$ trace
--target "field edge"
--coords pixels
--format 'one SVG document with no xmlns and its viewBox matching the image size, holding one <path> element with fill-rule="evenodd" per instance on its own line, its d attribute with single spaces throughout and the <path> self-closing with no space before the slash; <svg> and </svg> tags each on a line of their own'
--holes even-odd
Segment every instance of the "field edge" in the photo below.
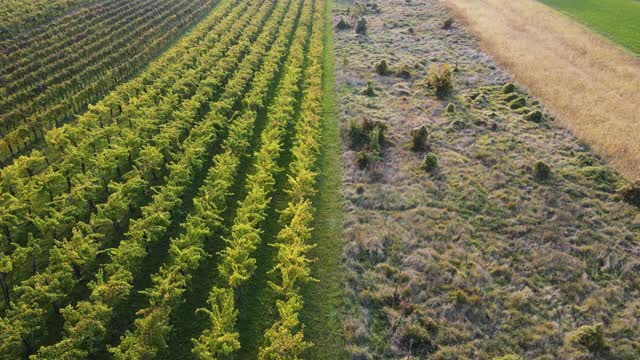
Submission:
<svg viewBox="0 0 640 360">
<path fill-rule="evenodd" d="M 344 299 L 342 261 L 343 236 L 342 232 L 343 216 L 343 203 L 341 189 L 342 181 L 340 129 L 337 114 L 337 105 L 335 91 L 335 79 L 333 33 L 331 14 L 334 2 L 329 0 L 325 4 L 325 24 L 323 64 L 323 107 L 321 151 L 317 164 L 318 178 L 316 187 L 317 191 L 314 201 L 316 212 L 313 228 L 312 244 L 317 245 L 312 251 L 311 257 L 316 260 L 312 265 L 312 276 L 319 281 L 303 286 L 303 295 L 305 306 L 301 313 L 301 321 L 305 327 L 305 337 L 315 345 L 306 353 L 306 359 L 347 359 L 343 332 L 341 311 Z"/>
</svg>

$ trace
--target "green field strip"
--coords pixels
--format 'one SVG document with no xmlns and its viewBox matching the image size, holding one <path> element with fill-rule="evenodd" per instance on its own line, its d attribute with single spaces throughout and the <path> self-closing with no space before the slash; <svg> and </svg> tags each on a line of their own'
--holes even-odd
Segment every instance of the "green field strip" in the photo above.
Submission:
<svg viewBox="0 0 640 360">
<path fill-rule="evenodd" d="M 579 20 L 595 31 L 600 33 L 612 40 L 618 43 L 637 55 L 640 56 L 640 1 L 634 0 L 539 0 L 542 2 L 554 8 Z"/>
<path fill-rule="evenodd" d="M 335 88 L 333 29 L 331 19 L 331 11 L 334 1 L 326 1 L 323 70 L 323 112 L 321 149 L 317 164 L 319 173 L 316 186 L 317 192 L 313 200 L 316 210 L 311 243 L 317 246 L 310 251 L 309 257 L 316 260 L 311 266 L 312 274 L 318 281 L 307 284 L 302 287 L 302 293 L 305 303 L 299 319 L 305 326 L 305 337 L 315 345 L 306 351 L 305 359 L 314 360 L 331 360 L 346 359 L 345 340 L 340 309 L 343 309 L 343 267 L 342 262 L 343 236 L 342 232 L 344 203 L 341 192 L 342 178 L 340 126 L 338 121 Z"/>
</svg>

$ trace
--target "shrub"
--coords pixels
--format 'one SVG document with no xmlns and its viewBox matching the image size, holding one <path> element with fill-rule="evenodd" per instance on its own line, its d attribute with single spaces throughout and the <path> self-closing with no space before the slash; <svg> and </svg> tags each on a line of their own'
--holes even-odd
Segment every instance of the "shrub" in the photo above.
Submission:
<svg viewBox="0 0 640 360">
<path fill-rule="evenodd" d="M 357 22 L 356 26 L 355 31 L 357 34 L 365 35 L 367 32 L 367 20 L 363 17 L 361 17 Z"/>
<path fill-rule="evenodd" d="M 536 180 L 545 180 L 549 178 L 551 174 L 551 170 L 549 166 L 545 163 L 541 161 L 536 161 L 538 162 L 534 163 L 533 170 L 533 175 Z"/>
<path fill-rule="evenodd" d="M 455 110 L 455 105 L 453 103 L 449 103 L 446 108 L 446 112 L 450 114 L 455 113 L 456 109 Z"/>
<path fill-rule="evenodd" d="M 623 198 L 625 202 L 635 206 L 640 207 L 640 180 L 636 180 L 636 181 L 632 183 L 627 185 L 620 189 L 620 193 Z"/>
<path fill-rule="evenodd" d="M 595 159 L 587 154 L 583 153 L 579 153 L 576 158 L 578 165 L 583 167 L 587 166 L 591 166 L 595 165 Z"/>
<path fill-rule="evenodd" d="M 442 28 L 446 30 L 451 28 L 454 22 L 454 19 L 450 17 L 451 18 L 446 19 L 444 23 Z"/>
<path fill-rule="evenodd" d="M 364 133 L 368 134 L 376 128 L 380 128 L 380 136 L 379 134 L 381 144 L 384 144 L 385 140 L 385 132 L 387 128 L 387 127 L 383 122 L 379 121 L 373 121 L 365 118 L 362 123 L 362 126 Z"/>
<path fill-rule="evenodd" d="M 412 137 L 412 150 L 416 151 L 428 150 L 428 142 L 429 132 L 426 126 L 423 125 L 417 128 L 412 129 L 410 133 Z"/>
<path fill-rule="evenodd" d="M 386 60 L 381 60 L 380 62 L 375 65 L 375 70 L 378 75 L 385 76 L 390 74 L 391 72 L 389 68 L 388 64 Z"/>
<path fill-rule="evenodd" d="M 415 31 L 413 27 L 409 27 L 407 31 L 408 33 L 412 35 L 415 34 Z"/>
<path fill-rule="evenodd" d="M 373 155 L 378 155 L 380 152 L 384 144 L 385 138 L 384 134 L 386 127 L 382 122 L 365 119 L 360 122 L 354 119 L 350 119 L 348 127 L 348 132 L 351 148 L 356 150 L 361 149 L 367 145 L 369 150 L 373 152 Z"/>
<path fill-rule="evenodd" d="M 502 356 L 493 358 L 493 360 L 519 360 L 523 359 L 519 356 L 514 354 L 509 354 Z"/>
<path fill-rule="evenodd" d="M 367 87 L 363 92 L 363 94 L 367 96 L 372 97 L 376 96 L 372 80 L 367 82 Z"/>
<path fill-rule="evenodd" d="M 370 162 L 370 154 L 366 151 L 361 151 L 357 153 L 356 158 L 356 162 L 359 168 L 362 169 L 366 169 Z"/>
<path fill-rule="evenodd" d="M 509 94 L 514 92 L 516 87 L 515 86 L 513 83 L 506 83 L 502 88 L 502 92 L 505 94 Z"/>
<path fill-rule="evenodd" d="M 364 136 L 364 132 L 361 123 L 355 119 L 351 118 L 349 122 L 348 134 L 350 139 L 350 145 L 352 149 L 358 148 L 362 145 Z"/>
<path fill-rule="evenodd" d="M 438 163 L 436 155 L 433 153 L 428 153 L 424 158 L 423 167 L 425 171 L 430 172 L 434 170 L 438 167 Z"/>
<path fill-rule="evenodd" d="M 602 324 L 598 324 L 594 325 L 584 325 L 570 333 L 567 337 L 568 344 L 574 347 L 578 348 L 582 347 L 588 350 L 590 353 L 596 353 L 606 349 L 603 333 Z"/>
<path fill-rule="evenodd" d="M 519 97 L 509 103 L 509 107 L 512 109 L 518 109 L 523 107 L 526 105 L 526 101 L 525 98 L 521 97 Z"/>
<path fill-rule="evenodd" d="M 519 95 L 515 93 L 512 93 L 508 94 L 503 97 L 502 96 L 502 100 L 508 103 L 516 99 L 518 99 Z"/>
<path fill-rule="evenodd" d="M 374 127 L 369 133 L 369 144 L 368 142 L 370 152 L 375 156 L 379 155 L 382 149 L 382 145 L 383 137 L 382 129 L 379 127 Z"/>
<path fill-rule="evenodd" d="M 339 30 L 343 30 L 350 29 L 352 26 L 343 18 L 345 17 L 341 17 L 339 22 L 337 23 L 336 28 Z"/>
<path fill-rule="evenodd" d="M 530 112 L 523 117 L 526 119 L 526 120 L 534 122 L 539 123 L 542 121 L 543 115 L 542 117 L 542 112 L 538 110 L 537 110 Z"/>
<path fill-rule="evenodd" d="M 404 328 L 404 333 L 401 339 L 402 344 L 406 348 L 411 348 L 411 350 L 420 354 L 430 353 L 436 350 L 436 346 L 433 341 L 430 332 L 426 329 L 419 325 L 415 324 L 411 324 Z"/>
<path fill-rule="evenodd" d="M 427 82 L 428 86 L 435 90 L 436 95 L 439 97 L 443 97 L 451 91 L 453 87 L 453 74 L 450 65 L 446 63 L 438 65 L 434 64 L 429 67 Z"/>
<path fill-rule="evenodd" d="M 581 169 L 583 175 L 594 183 L 596 189 L 604 191 L 612 192 L 616 190 L 618 186 L 618 177 L 613 170 L 607 167 L 603 166 L 588 166 Z"/>
</svg>

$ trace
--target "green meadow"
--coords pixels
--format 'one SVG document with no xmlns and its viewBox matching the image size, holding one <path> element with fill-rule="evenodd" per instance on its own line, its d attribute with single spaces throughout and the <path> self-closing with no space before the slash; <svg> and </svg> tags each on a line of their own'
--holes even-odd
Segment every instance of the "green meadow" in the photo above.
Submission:
<svg viewBox="0 0 640 360">
<path fill-rule="evenodd" d="M 578 19 L 595 30 L 601 33 L 635 53 L 640 55 L 640 1 L 636 0 L 540 0 L 544 3 L 553 7 Z"/>
</svg>

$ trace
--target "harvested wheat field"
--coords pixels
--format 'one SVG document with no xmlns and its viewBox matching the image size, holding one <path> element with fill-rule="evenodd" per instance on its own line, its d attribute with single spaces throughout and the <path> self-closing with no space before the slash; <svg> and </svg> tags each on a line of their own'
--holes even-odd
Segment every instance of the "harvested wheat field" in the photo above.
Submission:
<svg viewBox="0 0 640 360">
<path fill-rule="evenodd" d="M 564 15 L 534 0 L 505 1 L 497 0 L 444 0 L 446 4 L 467 23 L 472 32 L 480 39 L 482 47 L 515 76 L 529 91 L 542 99 L 547 107 L 557 115 L 561 123 L 567 127 L 580 139 L 590 144 L 628 178 L 640 177 L 640 59 Z"/>
<path fill-rule="evenodd" d="M 333 12 L 335 26 L 355 25 L 362 13 L 366 18 L 366 34 L 356 34 L 354 27 L 336 31 L 336 68 L 338 108 L 344 146 L 343 183 L 346 201 L 344 262 L 347 266 L 345 332 L 351 359 L 640 359 L 640 211 L 622 200 L 618 190 L 627 181 L 561 125 L 573 120 L 558 121 L 550 111 L 481 50 L 479 42 L 436 0 L 383 0 L 372 6 L 337 5 Z M 598 81 L 592 93 L 585 76 L 603 76 L 566 70 L 573 63 L 557 60 L 564 68 L 546 76 L 556 100 L 567 109 L 582 106 L 581 114 L 590 114 L 569 127 L 610 154 L 616 164 L 629 171 L 638 146 L 630 142 L 638 125 L 631 122 L 636 104 L 628 80 L 618 86 L 620 99 L 613 93 L 600 101 L 597 113 L 590 113 L 592 100 L 610 89 L 614 82 Z M 634 74 L 633 63 L 620 51 L 609 55 L 617 61 L 628 61 L 620 73 L 608 69 L 617 78 Z M 452 73 L 453 86 L 437 94 L 437 83 Z M 537 65 L 519 58 L 513 69 L 530 67 L 533 77 Z M 573 61 L 585 61 L 585 73 L 608 67 L 583 59 Z M 546 49 L 542 37 L 540 54 L 554 62 L 554 48 Z M 584 89 L 571 89 L 566 76 L 580 80 Z M 613 142 L 627 146 L 616 149 Z M 591 122 L 597 115 L 603 122 Z M 579 48 L 563 50 L 580 52 Z"/>
</svg>

